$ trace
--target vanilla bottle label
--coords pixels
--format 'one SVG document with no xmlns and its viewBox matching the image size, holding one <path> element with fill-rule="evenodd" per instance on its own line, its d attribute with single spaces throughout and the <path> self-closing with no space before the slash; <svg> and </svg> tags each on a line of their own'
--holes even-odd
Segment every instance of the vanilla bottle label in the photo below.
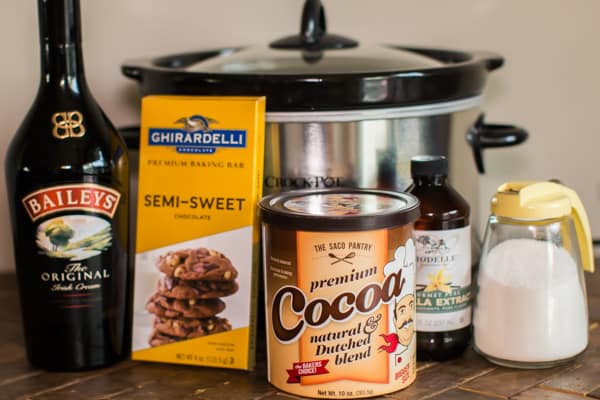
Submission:
<svg viewBox="0 0 600 400">
<path fill-rule="evenodd" d="M 440 332 L 461 329 L 471 324 L 471 264 L 470 241 L 470 226 L 457 229 L 424 231 L 420 230 L 415 230 L 413 235 L 416 245 L 417 272 L 416 276 L 417 320 L 417 330 L 423 332 Z"/>
</svg>

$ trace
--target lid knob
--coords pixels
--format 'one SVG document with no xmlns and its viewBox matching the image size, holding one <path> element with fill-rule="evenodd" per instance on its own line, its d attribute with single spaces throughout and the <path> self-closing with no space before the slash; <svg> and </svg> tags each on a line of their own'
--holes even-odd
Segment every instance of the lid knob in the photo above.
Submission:
<svg viewBox="0 0 600 400">
<path fill-rule="evenodd" d="M 305 47 L 315 46 L 326 33 L 326 20 L 323 6 L 322 5 L 319 0 L 307 0 L 304 5 L 300 30 L 300 37 Z"/>
<path fill-rule="evenodd" d="M 339 49 L 356 47 L 359 42 L 339 35 L 331 34 L 326 32 L 326 21 L 324 8 L 320 0 L 306 0 L 304 6 L 301 20 L 300 33 L 297 35 L 291 35 L 274 41 L 270 43 L 270 47 L 276 49 L 296 49 L 306 51 L 305 58 L 308 62 L 314 59 L 320 59 L 320 51 L 328 49 Z"/>
</svg>

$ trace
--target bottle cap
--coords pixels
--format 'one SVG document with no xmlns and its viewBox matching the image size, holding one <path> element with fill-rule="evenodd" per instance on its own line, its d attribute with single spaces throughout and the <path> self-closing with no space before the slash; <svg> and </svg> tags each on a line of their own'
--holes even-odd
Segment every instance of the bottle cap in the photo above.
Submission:
<svg viewBox="0 0 600 400">
<path fill-rule="evenodd" d="M 516 181 L 505 183 L 498 188 L 491 201 L 491 213 L 497 216 L 526 221 L 530 224 L 542 224 L 551 219 L 569 216 L 573 219 L 575 231 L 580 248 L 581 259 L 584 270 L 590 272 L 594 272 L 594 257 L 589 220 L 583 205 L 575 191 L 563 185 L 552 182 Z M 563 237 L 569 237 L 567 232 Z"/>
<path fill-rule="evenodd" d="M 447 158 L 443 156 L 425 155 L 411 157 L 411 173 L 412 177 L 419 176 L 448 176 L 448 163 Z"/>
</svg>

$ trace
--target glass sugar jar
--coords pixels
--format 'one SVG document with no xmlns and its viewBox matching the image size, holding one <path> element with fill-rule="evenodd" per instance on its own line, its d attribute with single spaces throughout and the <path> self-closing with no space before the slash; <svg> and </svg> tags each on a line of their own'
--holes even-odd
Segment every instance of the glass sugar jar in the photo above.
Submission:
<svg viewBox="0 0 600 400">
<path fill-rule="evenodd" d="M 491 213 L 485 234 L 477 282 L 478 290 L 474 311 L 474 348 L 491 362 L 505 366 L 521 368 L 544 368 L 570 361 L 586 349 L 588 342 L 588 315 L 583 271 L 593 272 L 594 264 L 589 222 L 581 201 L 574 191 L 560 184 L 548 182 L 510 182 L 499 187 L 491 202 Z"/>
</svg>

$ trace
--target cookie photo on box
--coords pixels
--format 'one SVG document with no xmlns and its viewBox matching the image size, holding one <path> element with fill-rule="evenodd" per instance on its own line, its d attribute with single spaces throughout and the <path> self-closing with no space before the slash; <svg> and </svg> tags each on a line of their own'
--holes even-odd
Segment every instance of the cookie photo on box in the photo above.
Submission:
<svg viewBox="0 0 600 400">
<path fill-rule="evenodd" d="M 250 245 L 240 246 L 239 243 L 251 243 L 252 233 L 250 227 L 201 238 L 138 254 L 136 258 L 136 283 L 134 299 L 134 312 L 133 351 L 169 344 L 229 331 L 234 329 L 248 326 L 250 312 L 248 299 L 250 295 L 252 278 L 252 250 Z"/>
</svg>

